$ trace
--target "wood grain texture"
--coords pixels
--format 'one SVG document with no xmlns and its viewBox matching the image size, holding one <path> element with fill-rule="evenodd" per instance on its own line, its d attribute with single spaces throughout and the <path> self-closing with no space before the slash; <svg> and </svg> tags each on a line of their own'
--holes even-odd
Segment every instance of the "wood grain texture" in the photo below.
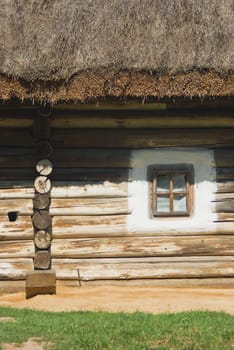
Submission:
<svg viewBox="0 0 234 350">
<path fill-rule="evenodd" d="M 93 181 L 87 180 L 89 181 L 70 181 L 69 184 L 65 181 L 53 181 L 53 184 L 51 194 L 52 198 L 65 198 L 86 197 L 126 197 L 129 195 L 128 186 L 128 181 L 120 181 L 116 182 L 112 181 Z"/>
<path fill-rule="evenodd" d="M 46 270 L 50 268 L 51 260 L 51 256 L 49 251 L 45 250 L 46 251 L 38 251 L 35 253 L 34 262 L 34 266 L 36 269 L 45 270 Z"/>
<path fill-rule="evenodd" d="M 39 193 L 42 194 L 50 192 L 51 188 L 51 182 L 49 178 L 45 176 L 39 176 L 35 178 L 34 183 L 35 190 Z"/>
<path fill-rule="evenodd" d="M 122 129 L 98 129 L 78 129 L 74 134 L 74 130 L 66 129 L 67 130 L 54 129 L 52 136 L 52 143 L 58 147 L 60 146 L 77 147 L 98 147 L 107 148 L 111 147 L 116 148 L 143 148 L 166 147 L 171 147 L 208 146 L 212 146 L 215 148 L 232 145 L 234 144 L 234 135 L 232 129 L 213 128 L 206 130 L 201 128 L 199 129 L 182 129 L 175 131 L 175 129 L 140 129 L 130 129 L 126 130 Z"/>
<path fill-rule="evenodd" d="M 216 259 L 201 259 L 189 258 L 184 259 L 184 260 L 177 258 L 166 259 L 162 258 L 158 259 L 154 258 L 113 259 L 89 259 L 84 260 L 78 259 L 53 259 L 53 268 L 56 270 L 58 279 L 78 279 L 78 269 L 82 281 L 97 280 L 118 280 L 138 279 L 179 278 L 191 278 L 198 277 L 202 278 L 219 277 L 234 277 L 234 259 L 231 257 L 220 259 L 220 257 L 216 257 Z"/>
<path fill-rule="evenodd" d="M 126 111 L 116 111 L 89 111 L 72 113 L 68 111 L 60 114 L 55 114 L 51 124 L 51 128 L 196 128 L 200 127 L 204 128 L 221 127 L 234 127 L 234 121 L 233 114 L 227 112 L 225 116 L 218 114 L 214 110 L 211 115 L 204 111 L 181 111 L 181 113 L 170 111 L 153 112 L 137 111 L 132 112 Z"/>
<path fill-rule="evenodd" d="M 9 181 L 5 179 L 6 180 L 0 181 L 0 199 L 22 198 L 33 198 L 35 191 L 33 185 L 33 179 L 32 179 L 28 181 L 23 181 L 15 180 Z"/>
<path fill-rule="evenodd" d="M 175 287 L 203 287 L 208 288 L 206 287 L 219 288 L 234 288 L 234 278 L 230 277 L 216 277 L 214 278 L 172 278 L 168 279 L 164 278 L 150 279 L 145 279 L 111 280 L 102 280 L 82 281 L 82 286 L 92 286 L 109 285 L 114 286 L 112 285 L 121 286 L 136 286 L 147 287 L 145 286 L 164 287 L 168 288 Z M 77 280 L 70 280 L 72 279 L 67 280 L 57 279 L 57 287 L 65 286 L 76 287 L 79 285 Z M 9 281 L 8 286 L 11 283 L 14 281 Z"/>
<path fill-rule="evenodd" d="M 128 202 L 127 198 L 100 198 L 95 198 L 60 198 L 51 200 L 50 213 L 52 216 L 61 215 L 108 215 L 123 214 L 127 214 L 131 211 L 128 207 Z"/>
<path fill-rule="evenodd" d="M 25 280 L 25 276 L 27 272 L 32 271 L 34 268 L 33 263 L 33 259 L 31 258 L 26 258 L 28 259 L 23 258 L 19 258 L 11 259 L 13 258 L 10 258 L 6 259 L 0 259 L 0 281 L 7 280 Z"/>
<path fill-rule="evenodd" d="M 219 180 L 230 180 L 228 179 L 234 180 L 234 167 L 217 167 L 216 170 L 216 178 Z"/>
<path fill-rule="evenodd" d="M 30 216 L 18 216 L 16 221 L 14 222 L 9 222 L 8 218 L 5 214 L 5 216 L 0 216 L 0 241 L 15 240 L 32 240 L 33 238 L 33 230 L 31 218 Z"/>
<path fill-rule="evenodd" d="M 36 193 L 33 199 L 33 208 L 36 209 L 40 210 L 48 208 L 50 204 L 50 195 L 48 193 L 44 194 L 40 194 Z"/>
<path fill-rule="evenodd" d="M 39 230 L 44 230 L 51 226 L 51 216 L 50 216 L 48 211 L 46 210 L 42 210 L 34 213 L 32 217 L 32 222 L 35 227 Z"/>
<path fill-rule="evenodd" d="M 34 252 L 34 245 L 33 241 L 27 240 L 15 241 L 17 240 L 14 240 L 10 241 L 0 241 L 0 259 L 5 258 L 33 258 L 35 253 Z"/>
<path fill-rule="evenodd" d="M 89 183 L 89 181 L 109 181 L 116 182 L 131 181 L 131 173 L 128 169 L 114 168 L 69 168 L 63 169 L 65 168 L 57 168 L 55 167 L 53 172 L 50 178 L 54 181 L 64 181 L 65 178 L 67 182 L 68 181 L 85 181 Z"/>
<path fill-rule="evenodd" d="M 130 150 L 106 149 L 94 149 L 89 149 L 71 148 L 67 148 L 55 148 L 53 153 L 51 156 L 51 160 L 56 167 L 69 168 L 75 167 L 86 168 L 131 168 L 131 154 Z"/>
<path fill-rule="evenodd" d="M 53 181 L 53 184 L 51 192 L 51 196 L 55 198 L 59 198 L 90 197 L 95 197 L 99 196 L 104 197 L 128 197 L 128 182 L 94 181 L 69 181 L 69 185 L 65 180 L 61 181 Z M 33 185 L 33 180 L 29 181 L 21 181 L 15 180 L 9 181 L 5 180 L 0 182 L 0 199 L 22 198 L 23 199 L 30 198 L 34 198 L 35 191 Z"/>
<path fill-rule="evenodd" d="M 21 128 L 23 129 L 15 128 L 11 128 L 6 131 L 3 127 L 1 130 L 0 128 L 0 146 L 10 146 L 33 147 L 34 144 L 32 132 L 30 128 Z"/>
<path fill-rule="evenodd" d="M 33 203 L 32 199 L 28 198 L 24 199 L 19 198 L 11 199 L 0 199 L 0 215 L 6 216 L 9 212 L 14 211 L 20 216 L 21 215 L 32 215 L 33 209 Z"/>
<path fill-rule="evenodd" d="M 140 237 L 137 239 L 133 237 L 124 238 L 124 237 L 101 238 L 97 239 L 93 238 L 87 239 L 62 239 L 64 240 L 57 239 L 53 240 L 52 248 L 52 257 L 59 258 L 104 257 L 135 257 L 158 256 L 177 256 L 200 255 L 216 255 L 225 256 L 234 254 L 234 242 L 231 236 L 214 236 L 204 237 L 198 237 Z"/>
<path fill-rule="evenodd" d="M 40 231 L 36 231 L 34 235 L 34 240 L 35 246 L 39 249 L 48 249 L 50 247 L 51 241 L 51 234 L 48 232 L 44 230 L 38 230 Z"/>
<path fill-rule="evenodd" d="M 215 163 L 217 167 L 234 167 L 234 148 L 233 148 L 229 147 L 231 148 L 226 149 L 228 148 L 217 150 L 216 149 L 214 155 L 215 159 Z"/>
<path fill-rule="evenodd" d="M 234 193 L 234 180 L 217 180 L 217 191 L 215 192 L 220 193 Z"/>
</svg>

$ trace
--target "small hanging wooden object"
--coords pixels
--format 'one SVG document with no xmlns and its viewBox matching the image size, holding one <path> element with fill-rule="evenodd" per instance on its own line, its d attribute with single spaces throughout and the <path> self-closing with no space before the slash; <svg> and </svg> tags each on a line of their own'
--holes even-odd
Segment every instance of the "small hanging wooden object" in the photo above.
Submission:
<svg viewBox="0 0 234 350">
<path fill-rule="evenodd" d="M 43 194 L 46 193 L 50 192 L 51 188 L 51 183 L 50 179 L 45 176 L 39 176 L 35 178 L 34 183 L 35 190 L 39 193 Z"/>
</svg>

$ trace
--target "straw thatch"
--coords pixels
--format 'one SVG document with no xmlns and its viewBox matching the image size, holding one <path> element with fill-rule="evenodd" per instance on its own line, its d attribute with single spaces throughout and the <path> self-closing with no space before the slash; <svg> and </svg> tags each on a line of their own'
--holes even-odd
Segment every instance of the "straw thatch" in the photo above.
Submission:
<svg viewBox="0 0 234 350">
<path fill-rule="evenodd" d="M 22 98 L 35 98 L 53 101 L 61 99 L 84 99 L 102 96 L 215 96 L 234 95 L 234 0 L 75 0 L 2 0 L 0 10 L 0 97 L 5 99 L 15 96 Z"/>
</svg>

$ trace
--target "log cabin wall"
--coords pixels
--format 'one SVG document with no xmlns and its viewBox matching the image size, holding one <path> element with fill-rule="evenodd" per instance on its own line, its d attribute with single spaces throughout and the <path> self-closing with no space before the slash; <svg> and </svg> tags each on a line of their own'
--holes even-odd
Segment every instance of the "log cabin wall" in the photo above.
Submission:
<svg viewBox="0 0 234 350">
<path fill-rule="evenodd" d="M 88 111 L 55 107 L 51 120 L 51 140 L 54 150 L 50 159 L 53 165 L 50 213 L 52 217 L 52 268 L 56 270 L 58 283 L 77 285 L 79 281 L 84 282 L 112 283 L 127 282 L 140 284 L 176 285 L 189 284 L 234 284 L 234 208 L 233 204 L 234 180 L 233 152 L 234 148 L 234 118 L 229 108 L 162 111 L 116 110 Z M 132 154 L 138 150 L 165 149 L 186 148 L 211 150 L 214 154 L 214 169 L 216 173 L 217 184 L 212 204 L 214 215 L 210 230 L 194 232 L 150 231 L 132 230 L 128 227 L 131 214 L 131 184 L 134 167 Z M 33 124 L 37 111 L 34 107 L 11 110 L 1 110 L 2 118 L 0 122 L 0 213 L 1 219 L 0 280 L 1 286 L 22 286 L 27 272 L 34 268 L 33 260 L 35 256 L 32 221 L 34 192 L 33 181 L 36 175 L 35 168 L 36 160 Z"/>
</svg>

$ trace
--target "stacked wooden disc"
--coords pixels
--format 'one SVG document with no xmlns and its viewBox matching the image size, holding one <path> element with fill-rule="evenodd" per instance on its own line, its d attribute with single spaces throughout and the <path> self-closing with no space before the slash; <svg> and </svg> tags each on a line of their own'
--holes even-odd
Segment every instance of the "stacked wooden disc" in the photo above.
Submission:
<svg viewBox="0 0 234 350">
<path fill-rule="evenodd" d="M 43 113 L 39 109 L 39 114 L 35 122 L 35 130 L 34 130 L 36 145 L 36 156 L 38 160 L 36 166 L 37 177 L 35 178 L 34 183 L 35 195 L 33 201 L 33 211 L 32 221 L 34 229 L 35 259 L 34 257 L 34 268 L 42 270 L 50 269 L 51 265 L 51 255 L 50 250 L 52 235 L 52 220 L 49 212 L 51 196 L 51 181 L 49 177 L 52 172 L 52 164 L 49 158 L 53 149 L 49 141 L 50 136 L 49 115 Z"/>
<path fill-rule="evenodd" d="M 36 170 L 38 174 L 34 181 L 35 195 L 33 202 L 34 212 L 32 220 L 34 227 L 34 241 L 36 250 L 35 254 L 34 263 L 34 267 L 37 269 L 49 269 L 51 262 L 50 250 L 51 238 L 51 218 L 49 212 L 50 200 L 51 182 L 48 176 L 52 173 L 52 166 L 51 162 L 47 159 L 41 159 L 36 165 Z"/>
</svg>

